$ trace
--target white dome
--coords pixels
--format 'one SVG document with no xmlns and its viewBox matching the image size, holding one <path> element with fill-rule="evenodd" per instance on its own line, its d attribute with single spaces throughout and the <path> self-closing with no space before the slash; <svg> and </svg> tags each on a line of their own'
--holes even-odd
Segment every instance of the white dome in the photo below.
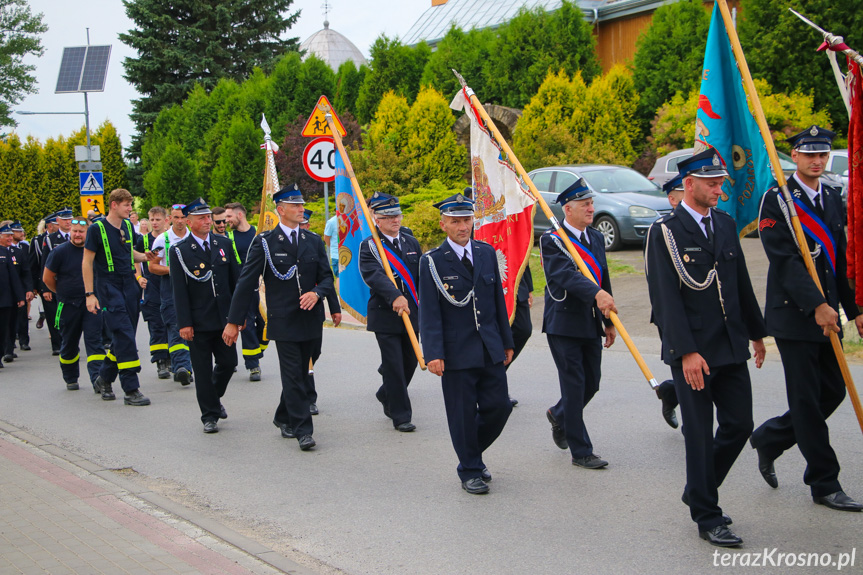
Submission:
<svg viewBox="0 0 863 575">
<path fill-rule="evenodd" d="M 301 44 L 300 50 L 305 52 L 304 60 L 309 54 L 314 54 L 329 65 L 334 71 L 338 71 L 341 64 L 349 60 L 353 61 L 357 68 L 368 63 L 360 51 L 348 38 L 336 31 L 329 29 L 329 22 L 325 20 L 323 29 L 313 34 Z"/>
</svg>

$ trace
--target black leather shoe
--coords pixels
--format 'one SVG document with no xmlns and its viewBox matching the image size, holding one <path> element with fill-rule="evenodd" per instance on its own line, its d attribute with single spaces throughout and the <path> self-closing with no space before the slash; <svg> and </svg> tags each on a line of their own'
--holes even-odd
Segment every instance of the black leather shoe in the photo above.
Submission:
<svg viewBox="0 0 863 575">
<path fill-rule="evenodd" d="M 2 357 L 3 361 L 7 363 L 10 363 L 14 361 L 14 359 L 13 355 L 9 354 L 7 354 Z"/>
<path fill-rule="evenodd" d="M 15 360 L 16 359 L 19 357 L 13 350 L 12 355 L 12 356 Z"/>
<path fill-rule="evenodd" d="M 775 471 L 774 462 L 775 460 L 770 458 L 765 454 L 763 449 L 755 447 L 752 443 L 752 439 L 750 437 L 750 443 L 757 453 L 758 457 L 758 469 L 767 484 L 774 489 L 778 487 L 778 479 Z"/>
<path fill-rule="evenodd" d="M 261 380 L 261 367 L 251 368 L 250 373 L 249 380 L 252 382 L 260 382 Z"/>
<path fill-rule="evenodd" d="M 813 497 L 813 501 L 817 504 L 823 505 L 835 510 L 848 511 L 854 511 L 858 512 L 863 511 L 863 504 L 857 502 L 841 490 L 826 496 L 821 496 Z"/>
<path fill-rule="evenodd" d="M 184 368 L 180 368 L 174 375 L 174 381 L 181 383 L 182 386 L 189 386 L 192 380 L 191 375 L 188 369 Z"/>
<path fill-rule="evenodd" d="M 607 466 L 608 462 L 593 454 L 590 455 L 582 458 L 572 458 L 572 463 L 573 465 L 588 469 L 600 469 Z"/>
<path fill-rule="evenodd" d="M 79 390 L 79 386 L 78 382 L 67 382 L 66 385 L 66 389 L 69 390 Z"/>
<path fill-rule="evenodd" d="M 281 424 L 274 420 L 273 424 L 280 429 L 281 435 L 284 438 L 297 438 L 293 431 L 291 427 L 286 424 Z"/>
<path fill-rule="evenodd" d="M 124 401 L 125 405 L 140 406 L 146 406 L 151 404 L 151 401 L 146 397 L 137 389 L 133 391 L 125 394 Z"/>
<path fill-rule="evenodd" d="M 203 423 L 203 432 L 207 434 L 216 433 L 219 431 L 218 427 L 217 422 L 213 421 L 208 421 Z"/>
<path fill-rule="evenodd" d="M 740 545 L 744 542 L 740 537 L 735 534 L 725 525 L 720 525 L 711 529 L 703 531 L 699 530 L 699 536 L 714 546 L 723 547 L 735 547 Z"/>
<path fill-rule="evenodd" d="M 509 396 L 509 399 L 511 403 L 512 407 L 514 407 L 518 405 L 519 401 L 511 396 Z"/>
<path fill-rule="evenodd" d="M 93 389 L 95 394 L 101 394 L 101 388 L 103 381 L 101 377 L 97 375 L 96 379 L 92 382 Z"/>
<path fill-rule="evenodd" d="M 158 360 L 156 365 L 157 369 L 157 375 L 158 379 L 169 379 L 171 376 L 170 372 L 168 368 L 168 360 Z"/>
<path fill-rule="evenodd" d="M 44 314 L 40 314 L 40 315 L 36 323 L 36 329 L 42 329 L 44 324 L 46 320 Z"/>
<path fill-rule="evenodd" d="M 229 417 L 228 416 L 225 409 L 223 405 L 220 404 L 220 411 L 219 418 L 222 419 L 226 419 Z"/>
<path fill-rule="evenodd" d="M 674 408 L 667 408 L 663 404 L 662 413 L 663 417 L 668 425 L 672 428 L 677 429 L 679 425 Z"/>
<path fill-rule="evenodd" d="M 116 398 L 112 388 L 112 384 L 101 380 L 100 383 L 100 391 L 102 400 L 107 401 L 115 400 Z"/>
<path fill-rule="evenodd" d="M 722 517 L 725 525 L 729 525 L 733 524 L 731 517 L 723 512 L 722 513 Z M 681 497 L 682 502 L 687 506 L 689 506 L 689 502 L 688 497 L 685 491 Z"/>
<path fill-rule="evenodd" d="M 317 415 L 319 414 L 319 410 L 316 404 L 317 403 L 310 403 L 309 410 L 311 415 Z"/>
<path fill-rule="evenodd" d="M 492 481 L 492 476 L 488 469 L 489 468 L 484 468 L 481 473 L 481 477 L 482 481 L 488 483 Z"/>
<path fill-rule="evenodd" d="M 316 443 L 312 436 L 313 435 L 306 435 L 298 439 L 300 450 L 306 451 L 311 449 L 315 447 Z"/>
<path fill-rule="evenodd" d="M 477 478 L 472 478 L 462 482 L 462 486 L 464 490 L 471 494 L 483 494 L 488 493 L 489 489 L 488 485 L 480 478 L 476 477 Z"/>
<path fill-rule="evenodd" d="M 416 430 L 416 426 L 410 422 L 404 422 L 395 427 L 395 429 L 401 432 L 412 432 Z"/>
<path fill-rule="evenodd" d="M 22 344 L 21 343 L 20 348 L 22 351 L 30 351 L 31 349 L 31 347 L 27 344 Z"/>
<path fill-rule="evenodd" d="M 55 349 L 53 350 L 52 351 L 52 356 L 58 356 L 60 355 L 60 351 L 59 349 Z"/>
<path fill-rule="evenodd" d="M 568 443 L 567 443 L 564 430 L 560 427 L 552 413 L 550 407 L 547 411 L 547 419 L 551 424 L 553 441 L 559 448 L 564 450 L 568 449 Z"/>
</svg>

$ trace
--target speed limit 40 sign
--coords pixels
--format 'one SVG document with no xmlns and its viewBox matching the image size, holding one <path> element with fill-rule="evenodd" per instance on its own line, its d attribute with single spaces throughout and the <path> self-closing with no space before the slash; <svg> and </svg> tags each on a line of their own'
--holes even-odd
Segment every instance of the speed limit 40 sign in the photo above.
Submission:
<svg viewBox="0 0 863 575">
<path fill-rule="evenodd" d="M 303 154 L 303 161 L 304 167 L 309 176 L 318 181 L 323 182 L 332 182 L 335 178 L 335 150 L 333 137 L 319 137 L 312 140 L 306 147 Z"/>
</svg>

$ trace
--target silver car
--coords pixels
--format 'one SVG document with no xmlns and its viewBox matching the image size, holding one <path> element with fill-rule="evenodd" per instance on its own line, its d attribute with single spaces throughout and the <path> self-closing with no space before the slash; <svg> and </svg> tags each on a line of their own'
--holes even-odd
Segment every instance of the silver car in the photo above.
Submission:
<svg viewBox="0 0 863 575">
<path fill-rule="evenodd" d="M 594 201 L 595 212 L 593 226 L 604 235 L 606 251 L 618 251 L 625 243 L 641 244 L 648 228 L 655 220 L 671 211 L 667 198 L 660 188 L 636 171 L 626 167 L 611 165 L 591 165 L 546 166 L 530 172 L 529 176 L 552 209 L 557 220 L 563 220 L 562 207 L 555 203 L 557 196 L 580 177 L 584 178 L 588 185 L 596 194 Z M 534 223 L 535 235 L 540 235 L 552 225 L 537 205 Z"/>
</svg>

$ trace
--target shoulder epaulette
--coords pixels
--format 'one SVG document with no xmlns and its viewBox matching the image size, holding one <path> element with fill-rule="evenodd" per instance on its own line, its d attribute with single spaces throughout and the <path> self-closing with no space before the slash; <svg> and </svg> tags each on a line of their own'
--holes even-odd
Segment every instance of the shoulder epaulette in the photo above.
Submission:
<svg viewBox="0 0 863 575">
<path fill-rule="evenodd" d="M 727 212 L 719 208 L 714 208 L 714 211 L 719 214 L 721 214 L 733 220 L 733 217 Z"/>
</svg>

